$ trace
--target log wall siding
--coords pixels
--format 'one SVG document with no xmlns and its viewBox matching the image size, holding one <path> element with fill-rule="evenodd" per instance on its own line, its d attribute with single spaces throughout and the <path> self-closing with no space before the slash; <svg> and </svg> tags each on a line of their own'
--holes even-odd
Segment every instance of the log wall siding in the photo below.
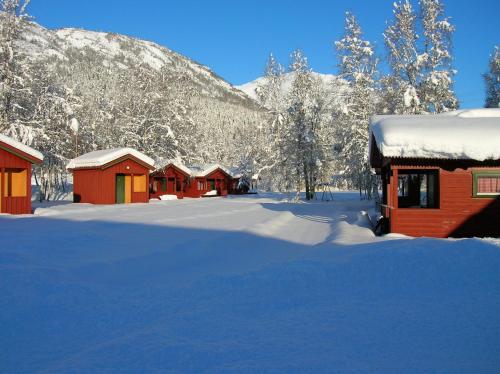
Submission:
<svg viewBox="0 0 500 374">
<path fill-rule="evenodd" d="M 461 168 L 450 170 L 444 169 L 437 166 L 397 165 L 391 165 L 392 174 L 388 186 L 390 214 L 390 231 L 412 236 L 455 237 L 480 236 L 500 236 L 500 198 L 482 198 L 473 197 L 473 172 L 478 170 L 500 172 L 500 167 L 483 167 Z M 415 208 L 401 208 L 397 207 L 398 194 L 397 187 L 398 173 L 400 169 L 439 169 L 439 209 Z"/>
</svg>

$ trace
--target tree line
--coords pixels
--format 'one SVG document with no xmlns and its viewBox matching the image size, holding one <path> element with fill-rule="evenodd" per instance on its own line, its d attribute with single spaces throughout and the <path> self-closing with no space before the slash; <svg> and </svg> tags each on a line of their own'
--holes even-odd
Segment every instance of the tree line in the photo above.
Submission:
<svg viewBox="0 0 500 374">
<path fill-rule="evenodd" d="M 268 178 L 275 178 L 275 186 L 287 189 L 293 188 L 298 192 L 305 188 L 307 198 L 312 198 L 318 185 L 332 181 L 332 174 L 344 187 L 357 189 L 368 198 L 377 197 L 378 183 L 368 163 L 369 133 L 370 118 L 376 114 L 434 114 L 458 109 L 459 103 L 454 91 L 454 79 L 456 72 L 453 67 L 452 38 L 455 29 L 446 15 L 442 0 L 420 0 L 416 10 L 410 1 L 395 2 L 393 6 L 393 16 L 383 34 L 386 60 L 386 73 L 382 72 L 382 60 L 377 54 L 372 43 L 364 38 L 361 26 L 352 13 L 346 12 L 344 34 L 334 43 L 337 58 L 338 78 L 334 83 L 333 95 L 329 96 L 307 66 L 307 59 L 301 51 L 293 52 L 288 70 L 278 63 L 271 54 L 265 71 L 266 83 L 258 92 L 261 105 L 268 110 L 269 119 L 263 152 L 267 157 L 260 170 L 268 174 Z M 489 70 L 484 76 L 486 87 L 486 107 L 498 107 L 500 100 L 500 54 L 497 46 L 489 64 Z M 287 72 L 294 75 L 291 91 L 282 90 Z"/>
</svg>

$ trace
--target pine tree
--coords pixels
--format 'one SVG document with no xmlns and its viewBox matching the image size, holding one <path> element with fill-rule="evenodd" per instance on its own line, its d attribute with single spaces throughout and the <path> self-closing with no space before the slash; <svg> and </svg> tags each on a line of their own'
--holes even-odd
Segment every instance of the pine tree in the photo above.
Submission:
<svg viewBox="0 0 500 374">
<path fill-rule="evenodd" d="M 286 167 L 286 160 L 287 160 L 285 147 L 286 133 L 285 113 L 286 107 L 285 98 L 283 93 L 284 73 L 284 68 L 271 54 L 268 59 L 265 70 L 264 75 L 265 84 L 257 89 L 257 95 L 260 105 L 267 112 L 266 121 L 260 126 L 259 137 L 259 148 L 256 167 L 255 166 L 254 174 L 258 175 L 267 181 L 267 188 L 281 190 L 286 188 L 287 182 L 283 172 Z"/>
<path fill-rule="evenodd" d="M 416 14 L 409 0 L 405 0 L 394 4 L 394 19 L 384 33 L 385 44 L 387 49 L 390 74 L 384 77 L 381 82 L 383 97 L 381 111 L 386 113 L 403 114 L 437 113 L 452 110 L 458 108 L 458 102 L 453 90 L 453 80 L 456 72 L 452 69 L 452 58 L 451 47 L 454 28 L 444 14 L 444 7 L 440 0 L 420 0 L 420 16 Z M 417 30 L 421 30 L 421 38 Z"/>
<path fill-rule="evenodd" d="M 307 97 L 312 87 L 312 81 L 307 59 L 299 49 L 292 53 L 291 58 L 290 70 L 293 74 L 294 78 L 290 92 L 288 96 L 287 111 L 287 124 L 286 143 L 285 143 L 288 166 L 289 185 L 294 186 L 296 191 L 296 199 L 299 198 L 301 189 L 304 185 L 305 180 L 306 198 L 309 199 L 309 192 L 308 164 L 306 158 L 306 144 L 309 139 L 307 117 Z"/>
<path fill-rule="evenodd" d="M 290 68 L 293 79 L 291 89 L 287 97 L 286 110 L 284 122 L 284 153 L 286 162 L 282 171 L 286 179 L 288 187 L 293 187 L 296 192 L 296 200 L 300 195 L 300 191 L 305 188 L 305 196 L 307 200 L 314 199 L 316 187 L 321 180 L 329 162 L 331 162 L 330 153 L 331 134 L 329 131 L 331 122 L 330 117 L 326 115 L 328 111 L 327 95 L 320 81 L 313 76 L 308 65 L 307 59 L 299 49 L 292 53 Z"/>
<path fill-rule="evenodd" d="M 334 117 L 337 125 L 335 137 L 340 158 L 338 165 L 342 174 L 349 180 L 351 186 L 370 192 L 372 185 L 372 179 L 368 162 L 369 121 L 371 116 L 375 114 L 376 98 L 376 87 L 377 65 L 378 61 L 375 56 L 373 47 L 369 41 L 363 39 L 362 30 L 354 16 L 349 11 L 346 15 L 344 36 L 335 43 L 338 59 L 339 77 L 348 82 L 348 88 L 345 93 L 342 105 L 334 109 Z"/>
<path fill-rule="evenodd" d="M 424 50 L 421 56 L 423 61 L 423 77 L 419 88 L 421 100 L 424 111 L 431 113 L 438 113 L 456 109 L 458 105 L 458 101 L 453 91 L 453 79 L 455 72 L 451 67 L 452 57 L 451 51 L 452 35 L 455 29 L 450 23 L 448 19 L 444 17 L 444 6 L 440 0 L 421 0 L 420 3 L 422 24 L 424 39 Z"/>
<path fill-rule="evenodd" d="M 394 20 L 385 31 L 384 36 L 385 43 L 388 53 L 388 58 L 391 74 L 383 79 L 383 90 L 386 94 L 385 101 L 385 111 L 398 114 L 410 113 L 414 114 L 421 113 L 424 111 L 418 92 L 418 86 L 423 74 L 422 69 L 423 69 L 424 59 L 419 53 L 418 48 L 418 35 L 416 29 L 416 25 L 417 17 L 410 2 L 407 0 L 394 4 Z"/>
<path fill-rule="evenodd" d="M 276 113 L 282 110 L 283 104 L 282 90 L 284 70 L 283 66 L 277 62 L 273 54 L 270 54 L 265 69 L 264 78 L 266 83 L 257 89 L 257 95 L 260 105 L 270 111 Z"/>
<path fill-rule="evenodd" d="M 500 108 L 500 49 L 497 45 L 489 61 L 489 71 L 483 75 L 486 87 L 486 96 L 485 107 L 490 108 Z"/>
</svg>

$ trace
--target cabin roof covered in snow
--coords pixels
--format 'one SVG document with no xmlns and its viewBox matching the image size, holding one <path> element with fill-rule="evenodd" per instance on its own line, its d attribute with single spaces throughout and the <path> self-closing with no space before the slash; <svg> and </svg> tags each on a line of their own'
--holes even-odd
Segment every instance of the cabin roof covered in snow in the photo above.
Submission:
<svg viewBox="0 0 500 374">
<path fill-rule="evenodd" d="M 221 169 L 223 172 L 232 177 L 233 176 L 231 172 L 226 168 L 223 166 L 219 164 L 210 164 L 212 165 L 193 166 L 189 166 L 189 168 L 192 172 L 192 176 L 199 177 L 204 177 L 212 173 L 218 169 Z"/>
<path fill-rule="evenodd" d="M 44 157 L 42 153 L 20 142 L 15 140 L 12 138 L 2 134 L 0 134 L 0 142 L 5 144 L 10 147 L 18 150 L 30 156 L 30 162 L 42 162 Z"/>
<path fill-rule="evenodd" d="M 131 148 L 116 148 L 114 149 L 100 150 L 87 153 L 71 160 L 67 166 L 69 170 L 81 168 L 94 168 L 101 167 L 120 158 L 128 156 L 132 156 L 153 169 L 154 165 L 154 160 L 140 152 Z"/>
<path fill-rule="evenodd" d="M 500 109 L 474 109 L 470 110 L 459 110 L 451 112 L 433 115 L 389 115 L 372 117 L 370 131 L 378 149 L 384 157 L 407 158 L 454 159 L 470 159 L 479 161 L 500 159 Z"/>
<path fill-rule="evenodd" d="M 167 162 L 163 164 L 164 165 L 156 170 L 160 170 L 164 169 L 170 165 L 174 166 L 175 167 L 185 173 L 186 175 L 191 176 L 192 174 L 192 170 L 180 162 L 179 162 L 175 160 L 168 160 Z"/>
</svg>

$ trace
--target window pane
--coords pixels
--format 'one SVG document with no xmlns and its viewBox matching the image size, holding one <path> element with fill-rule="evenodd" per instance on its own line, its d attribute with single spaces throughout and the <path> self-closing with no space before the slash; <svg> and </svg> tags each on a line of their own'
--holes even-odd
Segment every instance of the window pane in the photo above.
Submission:
<svg viewBox="0 0 500 374">
<path fill-rule="evenodd" d="M 422 207 L 426 207 L 428 206 L 428 202 L 427 179 L 427 175 L 423 173 L 420 177 L 420 195 L 419 193 L 420 201 L 420 206 Z"/>
<path fill-rule="evenodd" d="M 406 197 L 408 196 L 409 182 L 409 175 L 399 175 L 398 178 L 398 196 L 401 197 Z"/>
<path fill-rule="evenodd" d="M 140 175 L 132 177 L 134 178 L 133 180 L 134 192 L 146 192 L 146 175 Z"/>
<path fill-rule="evenodd" d="M 427 177 L 427 207 L 432 208 L 434 208 L 438 206 L 437 176 L 436 174 L 428 174 Z"/>
<path fill-rule="evenodd" d="M 438 170 L 400 170 L 398 177 L 398 208 L 439 208 L 439 192 L 438 183 L 439 177 Z"/>
<path fill-rule="evenodd" d="M 500 176 L 479 176 L 477 179 L 477 194 L 500 194 Z"/>
<path fill-rule="evenodd" d="M 12 171 L 11 178 L 11 196 L 16 197 L 26 197 L 27 195 L 27 171 L 25 168 L 24 170 L 14 171 Z"/>
</svg>

